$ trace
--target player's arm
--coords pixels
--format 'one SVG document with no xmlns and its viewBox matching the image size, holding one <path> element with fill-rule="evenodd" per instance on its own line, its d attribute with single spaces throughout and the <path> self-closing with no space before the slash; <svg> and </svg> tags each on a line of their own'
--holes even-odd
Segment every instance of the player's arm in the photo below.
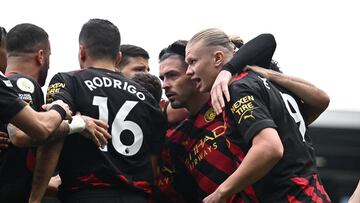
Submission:
<svg viewBox="0 0 360 203">
<path fill-rule="evenodd" d="M 50 197 L 56 197 L 58 192 L 58 188 L 61 184 L 61 179 L 59 175 L 54 175 L 56 176 L 52 176 L 49 182 L 46 192 L 45 191 L 45 196 Z"/>
<path fill-rule="evenodd" d="M 61 101 L 57 101 L 57 103 L 53 105 L 49 105 L 49 111 L 45 112 L 38 112 L 34 111 L 30 106 L 26 106 L 15 115 L 9 122 L 14 125 L 23 131 L 29 136 L 35 139 L 42 140 L 47 139 L 50 134 L 60 125 L 63 119 L 71 119 L 71 112 L 68 107 L 65 103 Z"/>
<path fill-rule="evenodd" d="M 111 138 L 111 135 L 107 132 L 108 126 L 106 123 L 100 120 L 93 119 L 89 117 L 77 115 L 72 117 L 71 124 L 67 121 L 63 121 L 60 125 L 46 140 L 42 140 L 36 139 L 30 137 L 25 133 L 9 123 L 8 127 L 8 131 L 11 141 L 15 146 L 20 147 L 38 146 L 47 142 L 51 141 L 55 139 L 64 138 L 64 137 L 72 134 L 79 133 L 86 138 L 90 139 L 99 147 L 103 146 L 107 144 L 107 140 Z"/>
<path fill-rule="evenodd" d="M 9 136 L 12 144 L 18 147 L 31 147 L 38 146 L 52 140 L 60 137 L 64 137 L 64 135 L 67 135 L 69 131 L 69 126 L 67 122 L 63 121 L 57 129 L 46 139 L 44 139 L 46 140 L 33 138 L 28 135 L 10 123 L 7 128 L 8 130 Z"/>
<path fill-rule="evenodd" d="M 56 167 L 59 159 L 60 153 L 62 149 L 64 143 L 64 139 L 57 139 L 59 140 L 54 140 L 38 147 L 36 157 L 36 164 L 33 176 L 30 198 L 29 199 L 29 203 L 40 203 L 45 193 L 49 183 L 50 179 L 54 173 Z"/>
<path fill-rule="evenodd" d="M 40 202 L 44 195 L 46 191 L 50 179 L 54 173 L 63 145 L 64 139 L 53 139 L 40 146 L 37 151 L 36 158 L 36 166 L 34 171 L 31 194 L 30 197 L 29 202 Z M 85 126 L 82 128 L 82 124 L 75 127 L 71 124 L 69 125 L 65 123 L 63 131 L 57 133 L 61 135 L 56 137 L 63 137 L 61 134 L 70 134 L 79 133 L 83 136 L 87 138 L 92 140 L 98 147 L 103 146 L 107 144 L 107 140 L 111 138 L 110 134 L 107 131 L 108 125 L 102 121 L 90 118 L 91 117 L 76 115 L 78 116 L 74 116 L 72 122 L 78 122 L 80 118 L 85 121 Z"/>
<path fill-rule="evenodd" d="M 110 134 L 107 132 L 108 126 L 105 122 L 82 115 L 75 115 L 73 121 L 69 123 L 70 130 L 68 134 L 80 133 L 87 138 L 91 139 L 98 147 L 102 146 L 107 144 L 107 140 L 111 138 Z M 62 100 L 66 102 L 71 110 L 76 111 L 75 102 L 76 88 L 73 84 L 73 77 L 72 73 L 57 73 L 51 80 L 48 87 L 47 94 L 47 103 L 58 100 Z"/>
<path fill-rule="evenodd" d="M 224 94 L 228 103 L 230 101 L 230 97 L 228 89 L 228 85 L 231 79 L 233 74 L 240 73 L 244 69 L 246 65 L 256 65 L 268 68 L 269 66 L 276 48 L 276 42 L 274 36 L 271 34 L 262 34 L 251 40 L 245 44 L 235 53 L 233 58 L 229 62 L 225 64 L 222 71 L 218 75 L 213 85 L 211 92 L 212 105 L 216 113 L 218 114 L 222 112 L 222 108 L 225 106 L 223 96 Z"/>
<path fill-rule="evenodd" d="M 284 149 L 280 138 L 276 130 L 275 130 L 277 126 L 273 120 L 262 95 L 260 95 L 261 87 L 257 87 L 242 83 L 235 83 L 230 88 L 231 101 L 227 112 L 230 124 L 234 132 L 230 135 L 232 139 L 240 139 L 246 143 L 249 147 L 248 151 L 240 165 L 235 172 L 231 175 L 219 186 L 217 190 L 206 198 L 204 202 L 209 202 L 224 201 L 233 194 L 243 190 L 250 185 L 254 183 L 266 175 L 278 162 L 282 158 Z M 240 101 L 243 105 L 238 105 Z M 246 106 L 247 109 L 242 108 Z"/>
<path fill-rule="evenodd" d="M 35 111 L 18 98 L 18 96 L 14 90 L 10 88 L 12 86 L 10 81 L 5 79 L 6 78 L 1 77 L 0 84 L 0 96 L 1 94 L 0 106 L 2 107 L 0 113 L 0 120 L 4 123 L 12 123 L 31 137 L 42 139 L 46 139 L 48 135 L 54 131 L 60 124 L 63 119 L 71 119 L 71 113 L 66 103 L 60 101 L 55 104 L 49 105 L 50 108 L 48 112 L 43 112 L 39 113 Z"/>
<path fill-rule="evenodd" d="M 329 104 L 330 99 L 326 92 L 325 92 L 309 82 L 300 78 L 283 74 L 272 70 L 270 70 L 255 66 L 249 66 L 246 68 L 259 73 L 263 77 L 289 90 L 298 96 L 304 103 L 304 108 L 303 108 L 306 120 L 307 125 L 311 124 L 323 111 L 325 111 Z"/>
<path fill-rule="evenodd" d="M 262 130 L 253 138 L 252 145 L 242 162 L 235 172 L 226 179 L 217 189 L 214 193 L 205 198 L 203 202 L 217 202 L 226 201 L 230 196 L 243 190 L 250 185 L 256 182 L 263 177 L 275 166 L 278 161 L 282 158 L 284 149 L 279 136 L 276 130 L 272 128 L 266 128 Z"/>
</svg>

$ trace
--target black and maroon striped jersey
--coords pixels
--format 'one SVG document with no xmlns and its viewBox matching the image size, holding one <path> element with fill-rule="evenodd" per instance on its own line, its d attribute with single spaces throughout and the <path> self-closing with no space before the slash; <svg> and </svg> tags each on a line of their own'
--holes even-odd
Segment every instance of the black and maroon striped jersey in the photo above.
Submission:
<svg viewBox="0 0 360 203">
<path fill-rule="evenodd" d="M 186 169 L 184 165 L 177 159 L 173 159 L 174 155 L 172 154 L 176 149 L 176 144 L 172 143 L 171 138 L 173 130 L 178 126 L 173 123 L 169 128 L 166 133 L 165 142 L 163 150 L 161 154 L 158 166 L 159 168 L 159 174 L 155 181 L 155 186 L 156 192 L 154 195 L 154 201 L 160 203 L 178 203 L 193 202 L 197 202 L 197 192 L 195 189 L 197 184 Z"/>
<path fill-rule="evenodd" d="M 0 152 L 0 202 L 27 202 L 29 197 L 32 180 L 32 176 L 35 164 L 35 148 L 20 148 L 10 144 L 8 148 Z M 30 77 L 20 74 L 12 73 L 14 74 L 7 75 L 12 84 L 14 89 L 18 95 L 19 98 L 29 105 L 36 111 L 40 111 L 41 107 L 44 103 L 44 97 L 41 88 L 36 81 L 35 81 Z"/>
<path fill-rule="evenodd" d="M 237 151 L 239 155 L 243 154 L 239 147 L 231 144 L 226 138 L 227 128 L 221 115 L 217 116 L 210 104 L 210 100 L 199 112 L 197 115 L 191 116 L 185 120 L 175 129 L 169 132 L 169 137 L 173 147 L 171 147 L 173 157 L 180 160 L 197 183 L 198 201 L 202 202 L 202 199 L 214 192 L 218 187 L 222 183 L 237 169 L 240 157 L 235 157 L 232 151 Z M 228 202 L 257 202 L 253 189 L 249 186 L 245 191 L 238 193 L 230 198 Z"/>
<path fill-rule="evenodd" d="M 229 86 L 231 100 L 226 109 L 232 133 L 228 135 L 230 141 L 242 149 L 247 152 L 252 144 L 252 140 L 263 128 L 276 128 L 284 147 L 284 153 L 283 157 L 268 174 L 253 185 L 256 195 L 260 200 L 260 202 L 318 202 L 314 200 L 320 199 L 324 202 L 331 202 L 318 178 L 315 161 L 314 149 L 312 145 L 302 113 L 303 109 L 303 102 L 291 92 L 275 85 L 253 72 L 244 72 Z"/>
<path fill-rule="evenodd" d="M 24 108 L 25 104 L 18 96 L 13 87 L 12 83 L 4 76 L 2 72 L 0 72 L 0 122 L 7 123 L 21 110 Z"/>
<path fill-rule="evenodd" d="M 112 138 L 104 149 L 99 148 L 90 140 L 77 135 L 67 136 L 59 161 L 59 171 L 62 181 L 60 189 L 60 197 L 65 199 L 68 194 L 78 190 L 90 188 L 118 188 L 125 187 L 138 190 L 142 193 L 151 193 L 150 186 L 153 180 L 153 175 L 150 156 L 159 154 L 162 148 L 166 126 L 166 121 L 157 103 L 145 89 L 136 83 L 125 78 L 122 74 L 103 69 L 91 68 L 83 70 L 56 74 L 51 80 L 47 93 L 47 102 L 60 99 L 67 103 L 72 111 L 94 118 L 98 118 L 108 123 Z"/>
<path fill-rule="evenodd" d="M 155 180 L 153 201 L 159 203 L 179 203 L 192 202 L 197 199 L 196 191 L 192 188 L 196 187 L 194 180 L 181 163 L 179 163 L 177 159 L 172 159 L 171 150 L 172 146 L 171 139 L 171 132 L 182 122 L 172 123 L 168 123 L 168 129 L 166 133 L 165 139 L 165 143 L 160 157 L 158 165 L 158 169 L 159 173 Z M 167 118 L 167 109 L 170 104 L 170 101 L 161 100 L 160 105 L 166 118 Z"/>
</svg>

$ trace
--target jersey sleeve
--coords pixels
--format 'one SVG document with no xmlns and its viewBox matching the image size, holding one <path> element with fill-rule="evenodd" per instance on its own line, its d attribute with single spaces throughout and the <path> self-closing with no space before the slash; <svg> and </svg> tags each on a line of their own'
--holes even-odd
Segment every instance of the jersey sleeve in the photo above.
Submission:
<svg viewBox="0 0 360 203">
<path fill-rule="evenodd" d="M 75 112 L 75 101 L 72 95 L 75 95 L 72 84 L 72 78 L 70 75 L 62 73 L 58 73 L 52 78 L 50 82 L 47 90 L 46 103 L 50 103 L 57 100 L 61 100 L 69 105 L 70 108 L 72 112 Z"/>
<path fill-rule="evenodd" d="M 234 56 L 229 62 L 224 65 L 223 70 L 226 70 L 232 73 L 232 75 L 241 72 L 246 65 L 256 65 L 261 67 L 268 68 L 272 59 L 274 53 L 276 48 L 276 42 L 274 36 L 271 34 L 262 34 L 246 43 L 236 52 Z"/>
<path fill-rule="evenodd" d="M 277 127 L 272 118 L 266 106 L 263 98 L 258 91 L 253 88 L 245 84 L 236 84 L 236 83 L 230 86 L 230 90 L 231 100 L 227 110 L 232 120 L 232 125 L 231 127 L 236 129 L 235 131 L 240 133 L 240 135 L 236 135 L 235 140 L 240 136 L 244 139 L 248 146 L 251 146 L 252 140 L 262 129 L 269 128 L 275 128 Z"/>
<path fill-rule="evenodd" d="M 0 79 L 0 96 L 1 94 L 0 101 L 0 121 L 6 123 L 8 123 L 18 112 L 24 108 L 26 104 L 20 99 L 14 90 L 9 87 L 10 85 L 11 87 L 11 82 L 2 76 Z"/>
<path fill-rule="evenodd" d="M 14 89 L 17 93 L 20 99 L 21 99 L 26 103 L 30 105 L 35 111 L 42 111 L 41 107 L 44 103 L 44 98 L 42 90 L 38 83 L 30 77 L 18 74 L 15 74 L 8 77 L 11 81 L 14 87 Z"/>
</svg>

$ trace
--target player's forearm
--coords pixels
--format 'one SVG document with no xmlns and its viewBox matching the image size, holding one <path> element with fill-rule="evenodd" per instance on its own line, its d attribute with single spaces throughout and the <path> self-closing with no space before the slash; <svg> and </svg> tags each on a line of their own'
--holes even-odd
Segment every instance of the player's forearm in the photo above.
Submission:
<svg viewBox="0 0 360 203">
<path fill-rule="evenodd" d="M 251 40 L 245 44 L 235 53 L 233 58 L 226 64 L 224 65 L 223 69 L 228 71 L 233 74 L 241 72 L 246 65 L 255 65 L 267 68 L 269 67 L 271 60 L 276 48 L 276 42 L 274 36 L 270 34 L 262 34 Z"/>
<path fill-rule="evenodd" d="M 57 165 L 61 150 L 62 149 L 64 140 L 55 140 L 55 141 L 47 143 L 39 147 L 37 151 L 36 160 L 36 164 L 34 173 L 30 197 L 29 199 L 29 203 L 35 203 L 40 202 L 44 195 L 48 185 L 49 181 L 53 174 Z"/>
<path fill-rule="evenodd" d="M 295 77 L 272 71 L 268 79 L 286 88 L 300 97 L 303 101 L 309 105 L 314 106 L 320 108 L 326 109 L 327 105 L 328 105 L 330 100 L 326 92 L 323 91 L 312 84 L 311 83 L 300 78 Z"/>
<path fill-rule="evenodd" d="M 266 175 L 276 164 L 282 157 L 283 153 L 283 148 L 280 140 L 279 144 L 279 138 L 277 137 L 274 143 L 269 140 L 259 140 L 260 137 L 255 137 L 254 140 L 257 139 L 246 155 L 244 159 L 236 171 L 230 176 L 220 185 L 218 189 L 220 193 L 227 199 L 232 195 L 244 190 L 247 187 L 253 184 Z M 279 136 L 275 135 L 274 136 Z"/>
<path fill-rule="evenodd" d="M 57 112 L 53 110 L 46 112 L 42 112 L 40 113 L 35 111 L 28 106 L 26 106 L 12 118 L 11 123 L 23 131 L 32 138 L 40 140 L 44 140 L 58 127 L 62 120 L 61 115 Z"/>
<path fill-rule="evenodd" d="M 37 140 L 30 137 L 25 133 L 13 125 L 12 124 L 8 124 L 7 131 L 8 129 L 8 134 L 12 144 L 18 147 L 27 147 L 36 146 L 42 142 L 37 142 Z"/>
<path fill-rule="evenodd" d="M 49 136 L 46 140 L 40 139 L 35 138 L 37 137 L 31 137 L 16 127 L 11 124 L 8 125 L 8 130 L 10 139 L 13 144 L 18 147 L 27 147 L 38 146 L 47 142 L 51 141 L 55 139 L 62 138 L 68 134 L 69 130 L 69 126 L 67 122 L 63 121 L 57 129 L 51 134 Z"/>
<path fill-rule="evenodd" d="M 46 141 L 48 141 L 46 142 L 52 141 L 56 139 L 63 138 L 69 134 L 69 125 L 67 121 L 63 121 L 56 130 L 52 131 L 54 132 L 50 134 Z"/>
<path fill-rule="evenodd" d="M 44 123 L 43 124 L 43 128 L 46 133 L 46 136 L 44 136 L 45 139 L 49 137 L 50 135 L 54 133 L 57 128 L 58 130 L 58 128 L 63 121 L 59 113 L 55 111 L 51 110 L 47 112 L 46 111 L 46 115 L 42 114 L 42 115 L 40 118 L 40 122 Z"/>
<path fill-rule="evenodd" d="M 330 99 L 326 92 L 323 91 L 307 81 L 300 78 L 295 77 L 286 75 L 273 71 L 269 75 L 269 80 L 274 82 L 284 87 L 289 90 L 295 94 L 304 101 L 306 109 L 305 109 L 307 125 L 311 123 L 329 106 Z"/>
</svg>

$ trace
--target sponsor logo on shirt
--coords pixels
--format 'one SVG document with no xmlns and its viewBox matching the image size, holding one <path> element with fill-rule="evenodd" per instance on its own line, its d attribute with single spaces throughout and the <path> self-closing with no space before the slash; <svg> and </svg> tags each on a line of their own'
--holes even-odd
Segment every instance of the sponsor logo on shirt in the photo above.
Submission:
<svg viewBox="0 0 360 203">
<path fill-rule="evenodd" d="M 206 157 L 212 152 L 216 150 L 218 148 L 218 144 L 217 142 L 219 137 L 223 136 L 225 134 L 226 128 L 224 125 L 220 125 L 207 134 L 202 138 L 198 141 L 195 144 L 192 148 L 192 149 L 186 158 L 185 161 L 186 166 L 191 170 L 192 170 Z M 227 142 L 228 145 L 231 144 Z"/>
<path fill-rule="evenodd" d="M 47 102 L 49 103 L 53 101 L 53 96 L 58 93 L 62 89 L 66 87 L 65 83 L 56 83 L 49 85 L 49 86 L 47 90 Z"/>
<path fill-rule="evenodd" d="M 252 95 L 248 95 L 246 96 L 245 96 L 236 101 L 231 107 L 231 109 L 230 109 L 232 113 L 238 116 L 240 116 L 238 123 L 239 124 L 244 119 L 255 119 L 255 117 L 253 114 L 253 110 L 259 108 L 255 106 L 254 107 L 253 100 L 254 102 L 254 98 Z"/>
</svg>

